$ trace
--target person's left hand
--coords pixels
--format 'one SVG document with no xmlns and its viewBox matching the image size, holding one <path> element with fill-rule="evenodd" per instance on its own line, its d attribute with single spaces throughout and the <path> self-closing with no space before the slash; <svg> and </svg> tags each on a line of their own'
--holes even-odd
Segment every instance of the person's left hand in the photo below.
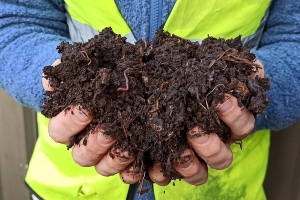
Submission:
<svg viewBox="0 0 300 200">
<path fill-rule="evenodd" d="M 230 146 L 233 143 L 223 143 L 216 133 L 204 133 L 201 127 L 196 126 L 188 132 L 187 136 L 190 144 L 193 150 L 187 149 L 183 152 L 180 158 L 177 162 L 173 163 L 174 168 L 184 177 L 183 180 L 192 185 L 200 185 L 206 183 L 208 176 L 208 170 L 207 165 L 214 169 L 221 170 L 230 166 L 233 159 L 233 155 Z M 224 103 L 217 105 L 213 103 L 212 108 L 216 110 L 220 120 L 221 120 L 228 125 L 231 131 L 231 136 L 230 141 L 241 141 L 249 135 L 253 130 L 255 122 L 254 115 L 250 113 L 250 111 L 243 107 L 239 106 L 236 97 L 226 94 L 224 97 Z M 163 176 L 162 170 L 160 163 L 156 163 L 153 167 L 148 170 L 149 176 L 156 184 L 163 186 L 168 185 L 172 181 L 170 177 Z M 126 183 L 135 183 L 142 178 L 138 168 L 129 167 L 120 173 L 123 181 Z M 260 65 L 261 68 L 251 74 L 252 79 L 257 76 L 263 79 L 264 75 L 264 68 L 262 63 L 258 59 L 253 63 Z M 201 162 L 197 157 L 195 153 L 205 161 L 205 163 Z"/>
<path fill-rule="evenodd" d="M 178 162 L 173 163 L 174 168 L 184 177 L 183 180 L 192 185 L 199 185 L 205 183 L 208 177 L 208 171 L 207 164 L 212 168 L 220 170 L 229 167 L 233 158 L 229 143 L 226 144 L 222 141 L 220 139 L 216 133 L 204 134 L 201 127 L 196 126 L 188 132 L 188 140 L 194 150 L 186 149 L 182 154 Z M 253 131 L 255 119 L 253 115 L 245 108 L 239 107 L 237 100 L 234 96 L 229 95 L 225 95 L 225 102 L 220 105 L 214 105 L 215 109 L 217 109 L 219 118 L 229 126 L 231 130 L 231 141 L 239 141 L 247 137 Z M 163 176 L 162 170 L 159 163 L 157 163 L 148 171 L 150 179 L 157 184 L 163 186 L 169 184 L 172 178 Z M 121 173 L 122 180 L 126 183 L 134 183 L 141 179 L 141 174 L 138 169 L 132 168 L 123 170 Z M 205 161 L 206 163 L 201 162 L 196 156 L 195 153 Z"/>
</svg>

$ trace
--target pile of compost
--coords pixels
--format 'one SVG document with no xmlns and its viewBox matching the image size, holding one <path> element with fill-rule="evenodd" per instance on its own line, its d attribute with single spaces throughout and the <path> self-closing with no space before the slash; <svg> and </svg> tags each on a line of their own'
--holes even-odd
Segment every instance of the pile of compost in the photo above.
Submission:
<svg viewBox="0 0 300 200">
<path fill-rule="evenodd" d="M 133 44 L 126 42 L 126 38 L 114 33 L 111 28 L 105 28 L 102 32 L 92 38 L 88 42 L 70 44 L 64 41 L 57 47 L 58 51 L 62 55 L 60 64 L 54 67 L 46 66 L 43 71 L 54 91 L 47 91 L 42 113 L 47 117 L 51 118 L 73 106 L 79 105 L 90 112 L 93 117 L 92 122 L 82 131 L 72 138 L 68 146 L 69 148 L 83 140 L 86 146 L 86 137 L 99 126 L 105 127 L 105 134 L 118 140 L 110 151 L 117 149 L 130 152 L 135 158 L 134 165 L 146 170 L 157 162 L 161 163 L 164 175 L 169 175 L 174 179 L 181 177 L 171 165 L 186 148 L 191 148 L 187 140 L 187 131 L 196 125 L 201 126 L 206 133 L 217 133 L 223 142 L 228 142 L 230 135 L 230 129 L 226 124 L 219 120 L 216 111 L 211 108 L 211 102 L 223 103 L 225 93 L 230 94 L 236 97 L 241 107 L 245 107 L 255 116 L 263 112 L 269 103 L 265 92 L 269 89 L 269 79 L 250 76 L 259 69 L 259 65 L 255 64 L 255 55 L 250 53 L 250 49 L 242 44 L 241 37 L 226 40 L 209 37 L 203 40 L 201 44 L 180 38 L 162 30 L 158 30 L 152 42 L 140 40 Z"/>
</svg>

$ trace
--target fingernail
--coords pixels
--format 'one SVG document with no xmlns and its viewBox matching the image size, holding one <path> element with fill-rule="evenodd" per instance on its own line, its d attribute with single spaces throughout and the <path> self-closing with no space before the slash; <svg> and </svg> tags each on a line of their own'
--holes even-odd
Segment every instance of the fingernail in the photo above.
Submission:
<svg viewBox="0 0 300 200">
<path fill-rule="evenodd" d="M 188 168 L 190 167 L 192 163 L 191 156 L 190 154 L 186 155 L 180 157 L 178 162 L 178 166 L 181 168 Z"/>
<path fill-rule="evenodd" d="M 233 104 L 230 98 L 228 99 L 222 104 L 218 107 L 218 111 L 220 115 L 221 114 L 225 113 L 231 109 L 233 105 Z"/>
<path fill-rule="evenodd" d="M 97 138 L 99 142 L 100 143 L 104 145 L 110 144 L 114 139 L 104 134 L 104 131 L 100 131 L 98 134 Z"/>
<path fill-rule="evenodd" d="M 198 144 L 202 145 L 207 143 L 210 139 L 210 135 L 208 134 L 203 133 L 201 134 L 200 134 L 196 136 L 195 135 L 192 139 Z"/>
<path fill-rule="evenodd" d="M 127 173 L 134 176 L 135 175 L 139 174 L 140 172 L 140 170 L 139 169 L 132 166 L 126 168 L 126 173 Z"/>
<path fill-rule="evenodd" d="M 200 128 L 198 127 L 196 127 L 192 129 L 189 135 L 190 135 L 190 139 L 194 141 L 196 143 L 202 145 L 207 143 L 210 139 L 210 135 L 204 131 Z"/>
<path fill-rule="evenodd" d="M 89 115 L 83 111 L 82 108 L 78 107 L 76 107 L 73 109 L 73 113 L 72 113 L 75 118 L 79 121 L 83 123 L 88 121 L 91 119 L 87 116 Z"/>
<path fill-rule="evenodd" d="M 119 163 L 121 163 L 125 162 L 129 160 L 128 153 L 116 153 L 116 158 L 117 158 Z"/>
</svg>

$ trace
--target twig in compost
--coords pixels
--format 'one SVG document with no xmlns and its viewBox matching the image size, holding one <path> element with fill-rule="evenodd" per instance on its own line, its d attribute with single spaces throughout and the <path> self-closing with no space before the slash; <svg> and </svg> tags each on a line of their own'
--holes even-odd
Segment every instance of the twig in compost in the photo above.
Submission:
<svg viewBox="0 0 300 200">
<path fill-rule="evenodd" d="M 206 105 L 208 110 L 209 108 L 209 107 L 207 99 L 209 95 L 213 92 L 214 92 L 214 91 L 217 87 L 221 86 L 226 87 L 222 84 L 218 84 L 211 90 L 213 91 L 211 91 L 207 94 L 205 100 L 206 98 Z"/>
<path fill-rule="evenodd" d="M 83 55 L 89 59 L 89 61 L 88 65 L 90 65 L 91 61 L 91 60 L 88 55 L 87 52 L 83 51 L 79 51 L 83 54 L 85 54 Z"/>
</svg>

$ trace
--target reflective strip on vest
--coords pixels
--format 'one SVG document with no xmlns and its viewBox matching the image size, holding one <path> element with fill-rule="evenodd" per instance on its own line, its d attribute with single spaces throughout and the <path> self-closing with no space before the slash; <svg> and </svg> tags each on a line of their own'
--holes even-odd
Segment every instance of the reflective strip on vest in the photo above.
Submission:
<svg viewBox="0 0 300 200">
<path fill-rule="evenodd" d="M 84 24 L 74 19 L 67 13 L 66 15 L 67 19 L 67 22 L 69 30 L 70 39 L 74 42 L 82 42 L 82 43 L 86 42 L 95 35 L 99 33 L 100 32 L 96 30 L 91 26 L 87 24 Z M 134 44 L 136 41 L 135 37 L 133 36 L 132 32 L 130 32 L 126 34 L 121 35 L 125 37 L 126 37 L 126 41 L 132 44 Z M 67 5 L 66 8 L 67 9 L 68 9 Z"/>
<path fill-rule="evenodd" d="M 164 26 L 164 30 L 168 31 L 181 37 L 194 41 L 200 41 L 209 36 L 226 38 L 227 39 L 236 37 L 241 34 L 243 42 L 253 49 L 258 47 L 269 12 L 269 6 L 272 0 L 256 0 L 246 1 L 236 0 L 230 2 L 202 0 L 200 5 L 198 1 L 191 1 L 177 0 L 171 13 Z M 113 10 L 110 13 L 104 8 L 105 4 L 102 4 L 100 0 L 96 3 L 90 0 L 88 1 L 68 0 L 66 8 L 70 15 L 68 15 L 68 23 L 71 39 L 77 42 L 85 42 L 90 38 L 106 27 L 111 27 L 117 33 L 127 37 L 128 42 L 133 43 L 136 41 L 127 24 L 122 17 L 115 4 L 110 2 L 106 4 Z M 91 6 L 94 10 L 97 6 L 105 16 L 115 16 L 112 24 L 109 17 L 104 18 L 99 15 L 90 16 L 92 12 L 86 12 Z M 92 18 L 87 24 L 89 16 Z M 186 10 L 190 10 L 187 14 Z M 120 22 L 116 23 L 117 19 Z M 197 7 L 200 9 L 193 9 Z M 83 7 L 86 9 L 81 9 Z"/>
<path fill-rule="evenodd" d="M 102 177 L 92 168 L 84 168 L 77 165 L 72 159 L 70 151 L 66 151 L 66 146 L 57 144 L 49 137 L 47 129 L 48 123 L 47 119 L 38 114 L 39 137 L 30 164 L 26 178 L 28 185 L 43 198 L 47 199 L 125 199 L 129 188 L 120 179 L 118 175 L 110 177 Z M 160 187 L 154 184 L 155 199 L 176 199 L 231 200 L 266 199 L 263 189 L 263 182 L 267 167 L 270 137 L 270 131 L 260 131 L 243 140 L 243 150 L 240 150 L 238 145 L 230 145 L 234 155 L 233 165 L 224 170 L 214 170 L 209 167 L 209 177 L 208 182 L 201 186 L 192 186 L 182 181 L 177 180 L 165 187 Z M 267 16 L 270 0 L 233 0 L 229 1 L 209 0 L 193 1 L 177 0 L 173 9 L 163 29 L 185 38 L 201 40 L 209 35 L 214 37 L 231 38 L 241 35 L 246 42 L 250 42 L 251 47 L 257 47 Z M 131 42 L 135 41 L 130 29 L 120 13 L 114 1 L 105 0 L 91 1 L 65 0 L 69 14 L 68 23 L 72 41 L 85 42 L 106 27 L 111 27 L 117 33 L 130 38 Z"/>
</svg>

